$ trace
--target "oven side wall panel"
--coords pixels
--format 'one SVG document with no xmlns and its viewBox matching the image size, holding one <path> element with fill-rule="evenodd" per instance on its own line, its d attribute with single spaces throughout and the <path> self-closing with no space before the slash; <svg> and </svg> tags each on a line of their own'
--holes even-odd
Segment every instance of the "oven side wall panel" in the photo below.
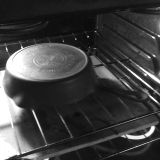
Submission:
<svg viewBox="0 0 160 160">
<path fill-rule="evenodd" d="M 142 15 L 138 17 L 136 13 L 124 12 L 119 12 L 121 13 L 105 14 L 97 16 L 97 27 L 98 33 L 95 40 L 96 45 L 102 50 L 106 51 L 111 55 L 116 55 L 121 60 L 127 59 L 131 59 L 132 60 L 145 69 L 151 73 L 157 75 L 159 75 L 160 67 L 159 63 L 160 59 L 159 54 L 159 43 L 158 32 L 157 34 L 152 32 L 153 29 L 150 24 L 153 23 L 153 26 L 157 25 L 157 22 L 160 18 L 156 17 L 156 15 L 154 16 L 154 21 L 152 20 L 153 16 Z M 145 29 L 150 26 L 150 30 Z M 158 18 L 156 22 L 155 18 Z M 126 16 L 129 15 L 130 13 L 130 16 Z"/>
</svg>

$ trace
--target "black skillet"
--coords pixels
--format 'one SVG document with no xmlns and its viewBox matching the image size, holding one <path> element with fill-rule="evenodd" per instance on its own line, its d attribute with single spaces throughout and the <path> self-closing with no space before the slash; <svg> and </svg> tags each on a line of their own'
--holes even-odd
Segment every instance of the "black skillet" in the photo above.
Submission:
<svg viewBox="0 0 160 160">
<path fill-rule="evenodd" d="M 81 50 L 75 47 L 69 45 L 57 43 L 44 43 L 30 46 L 22 49 L 13 54 L 7 61 L 5 73 L 3 81 L 3 86 L 6 93 L 9 97 L 13 99 L 17 106 L 24 108 L 30 108 L 35 107 L 39 108 L 45 106 L 54 106 L 52 105 L 60 106 L 66 104 L 76 103 L 91 94 L 94 93 L 97 87 L 107 88 L 107 82 L 102 79 L 98 79 L 92 67 L 90 58 Z M 126 90 L 119 93 L 116 94 L 124 95 L 126 96 Z M 135 96 L 135 92 L 128 92 L 127 96 L 130 95 Z M 114 91 L 117 89 L 113 89 L 110 91 Z"/>
</svg>

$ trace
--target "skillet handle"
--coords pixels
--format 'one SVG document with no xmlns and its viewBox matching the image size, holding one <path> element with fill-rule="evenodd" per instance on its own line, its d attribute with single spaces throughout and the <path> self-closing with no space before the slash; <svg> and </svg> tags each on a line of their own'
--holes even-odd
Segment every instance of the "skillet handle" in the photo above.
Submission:
<svg viewBox="0 0 160 160">
<path fill-rule="evenodd" d="M 98 78 L 97 81 L 97 87 L 104 91 L 110 92 L 120 97 L 122 97 L 133 100 L 139 102 L 143 102 L 147 100 L 148 98 L 148 96 L 146 92 L 141 90 L 142 89 L 137 89 L 134 91 L 126 90 L 121 87 L 117 85 L 112 84 L 107 80 L 102 78 Z"/>
<path fill-rule="evenodd" d="M 25 108 L 23 107 L 28 108 L 29 108 L 33 107 L 33 104 L 31 99 L 30 96 L 26 96 L 26 94 L 22 93 L 20 94 L 18 94 L 13 97 L 12 98 L 15 104 L 20 107 Z"/>
</svg>

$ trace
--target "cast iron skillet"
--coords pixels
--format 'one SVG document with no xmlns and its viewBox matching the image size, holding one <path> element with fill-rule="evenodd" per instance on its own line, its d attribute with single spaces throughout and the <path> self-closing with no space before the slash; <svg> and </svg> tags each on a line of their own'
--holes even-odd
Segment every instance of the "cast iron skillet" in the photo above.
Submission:
<svg viewBox="0 0 160 160">
<path fill-rule="evenodd" d="M 43 43 L 30 46 L 22 49 L 14 53 L 7 61 L 5 73 L 3 81 L 3 86 L 6 93 L 9 97 L 13 99 L 17 106 L 24 108 L 30 108 L 35 107 L 40 108 L 46 106 L 54 106 L 52 105 L 60 106 L 66 104 L 76 103 L 91 94 L 94 93 L 97 87 L 107 88 L 107 82 L 102 79 L 98 79 L 92 67 L 90 58 L 81 50 L 75 47 L 69 45 L 57 43 Z M 135 97 L 135 93 L 129 93 L 128 91 L 127 95 L 133 94 Z M 126 93 L 121 92 L 120 95 L 126 95 Z"/>
</svg>

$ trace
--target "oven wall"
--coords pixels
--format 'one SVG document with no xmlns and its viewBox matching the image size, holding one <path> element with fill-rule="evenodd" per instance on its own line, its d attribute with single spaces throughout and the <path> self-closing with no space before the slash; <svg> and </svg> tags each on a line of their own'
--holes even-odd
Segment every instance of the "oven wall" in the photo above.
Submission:
<svg viewBox="0 0 160 160">
<path fill-rule="evenodd" d="M 126 11 L 125 12 L 121 12 L 109 14 L 98 15 L 97 18 L 97 27 L 98 33 L 96 37 L 95 42 L 98 47 L 99 48 L 104 51 L 103 54 L 105 54 L 105 52 L 109 53 L 111 55 L 116 55 L 121 60 L 126 60 L 126 61 L 130 59 L 137 63 L 137 64 L 145 69 L 151 73 L 156 75 L 159 76 L 160 67 L 159 46 L 160 20 L 160 16 L 153 14 L 133 13 Z"/>
<path fill-rule="evenodd" d="M 96 14 L 90 15 L 79 14 L 78 16 L 73 14 L 74 15 L 64 15 L 53 17 L 55 16 L 49 17 L 47 19 L 50 24 L 48 28 L 46 28 L 46 33 L 48 33 L 48 36 L 55 35 L 60 35 L 71 34 L 75 32 L 80 32 L 94 30 L 96 26 Z"/>
<path fill-rule="evenodd" d="M 69 14 L 73 15 L 79 13 L 85 13 L 85 14 L 93 12 L 102 13 L 117 9 L 121 9 L 137 7 L 152 6 L 156 6 L 160 4 L 160 0 L 12 0 L 14 1 L 8 0 L 0 0 L 0 23 L 13 22 L 26 19 L 30 19 L 35 18 L 35 19 L 48 16 L 51 15 L 58 15 L 62 14 L 64 15 Z"/>
</svg>

